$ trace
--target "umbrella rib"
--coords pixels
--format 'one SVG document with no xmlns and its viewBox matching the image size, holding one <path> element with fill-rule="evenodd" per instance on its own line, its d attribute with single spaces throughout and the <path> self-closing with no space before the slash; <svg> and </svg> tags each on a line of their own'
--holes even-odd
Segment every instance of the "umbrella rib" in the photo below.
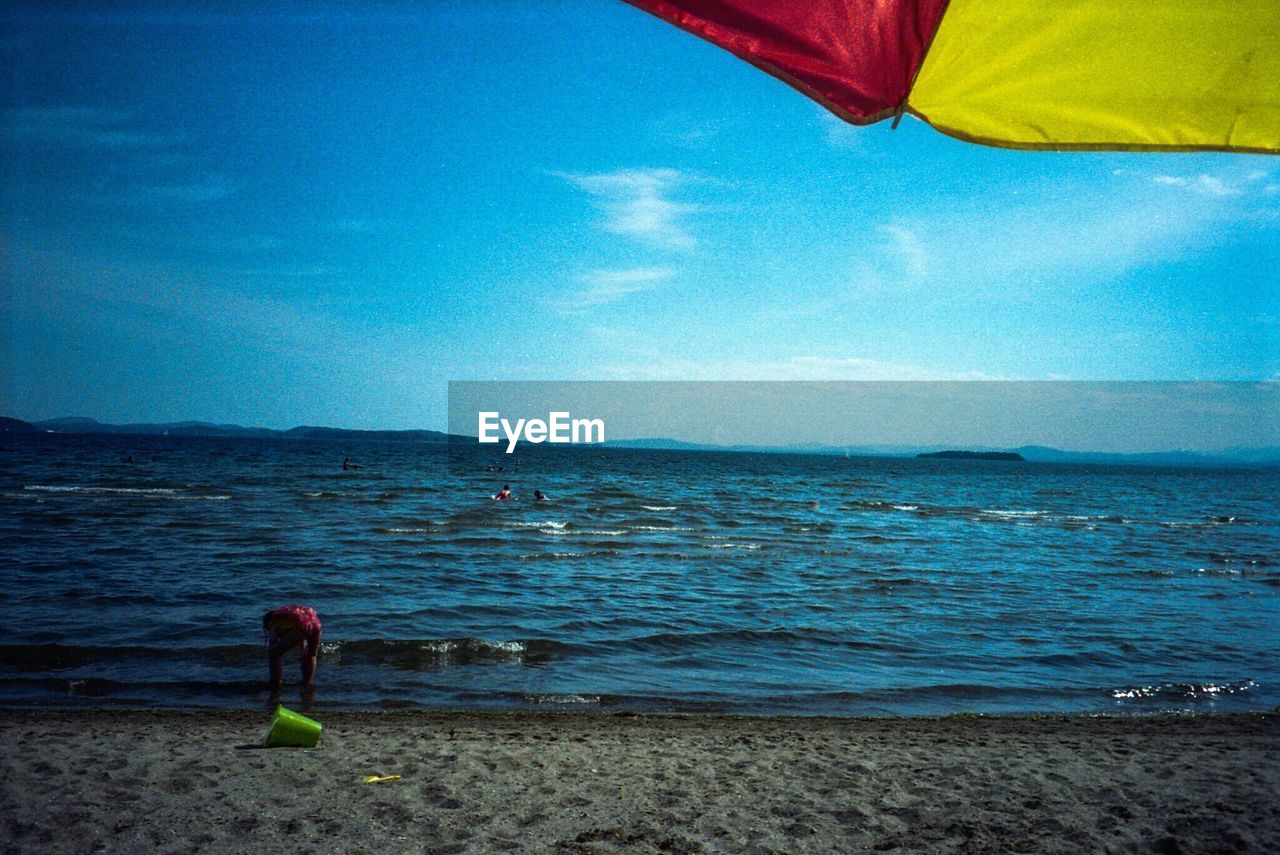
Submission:
<svg viewBox="0 0 1280 855">
<path fill-rule="evenodd" d="M 902 99 L 896 110 L 891 129 L 896 129 L 905 111 L 909 109 L 909 99 L 921 70 L 927 60 L 938 33 L 942 27 L 950 7 L 950 0 L 945 0 L 942 10 L 938 16 L 932 32 L 922 51 L 919 62 L 917 63 Z M 913 114 L 919 116 L 915 111 L 911 110 Z"/>
</svg>

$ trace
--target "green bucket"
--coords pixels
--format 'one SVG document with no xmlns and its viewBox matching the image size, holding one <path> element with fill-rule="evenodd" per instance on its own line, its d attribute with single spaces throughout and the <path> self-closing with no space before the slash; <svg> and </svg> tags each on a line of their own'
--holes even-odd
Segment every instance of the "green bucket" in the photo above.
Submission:
<svg viewBox="0 0 1280 855">
<path fill-rule="evenodd" d="M 314 747 L 317 743 L 323 726 L 314 720 L 278 705 L 275 715 L 265 741 L 267 747 L 289 746 L 294 747 Z"/>
</svg>

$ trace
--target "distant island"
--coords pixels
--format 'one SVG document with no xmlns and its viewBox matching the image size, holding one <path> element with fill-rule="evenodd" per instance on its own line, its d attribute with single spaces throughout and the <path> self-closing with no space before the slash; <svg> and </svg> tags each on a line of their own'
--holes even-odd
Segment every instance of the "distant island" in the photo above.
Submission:
<svg viewBox="0 0 1280 855">
<path fill-rule="evenodd" d="M 971 460 L 1026 461 L 1022 455 L 1015 452 L 944 450 L 942 451 L 916 454 L 916 458 L 965 459 Z"/>
</svg>

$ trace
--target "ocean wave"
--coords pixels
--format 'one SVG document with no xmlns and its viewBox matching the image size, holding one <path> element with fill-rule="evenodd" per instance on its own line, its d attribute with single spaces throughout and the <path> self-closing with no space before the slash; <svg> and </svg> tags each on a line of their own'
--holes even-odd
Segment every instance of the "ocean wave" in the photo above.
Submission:
<svg viewBox="0 0 1280 855">
<path fill-rule="evenodd" d="M 804 534 L 813 533 L 828 534 L 836 531 L 835 523 L 829 522 L 801 523 L 788 521 L 784 519 L 782 522 L 782 529 L 788 533 L 797 534 Z"/>
<path fill-rule="evenodd" d="M 563 534 L 571 528 L 571 523 L 568 521 L 556 521 L 548 520 L 546 521 L 514 521 L 506 524 L 510 527 L 526 529 L 534 529 L 545 533 L 556 534 Z"/>
<path fill-rule="evenodd" d="M 124 495 L 171 495 L 179 492 L 174 488 L 155 488 L 111 487 L 69 485 L 25 485 L 24 490 L 55 493 L 117 494 Z"/>
<path fill-rule="evenodd" d="M 526 703 L 542 705 L 573 706 L 598 706 L 601 702 L 601 695 L 563 694 L 540 694 L 523 696 Z"/>
<path fill-rule="evenodd" d="M 545 639 L 523 640 L 490 640 L 475 638 L 445 638 L 441 639 L 402 640 L 369 639 L 340 641 L 332 652 L 346 664 L 383 665 L 404 670 L 429 670 L 445 666 L 480 664 L 535 664 L 563 654 L 573 649 L 572 645 Z"/>
<path fill-rule="evenodd" d="M 616 549 L 599 549 L 579 552 L 550 552 L 524 553 L 517 556 L 517 560 L 534 562 L 544 561 L 576 560 L 581 559 L 615 557 L 621 553 Z"/>
<path fill-rule="evenodd" d="M 1172 699 L 1175 700 L 1191 700 L 1240 694 L 1257 688 L 1257 684 L 1251 677 L 1227 683 L 1165 683 L 1121 688 L 1111 690 L 1111 696 L 1118 700 Z"/>
<path fill-rule="evenodd" d="M 951 518 L 980 523 L 997 523 L 1021 525 L 1049 524 L 1072 528 L 1095 528 L 1102 523 L 1131 524 L 1135 521 L 1117 514 L 1093 514 L 1063 513 L 1042 509 L 983 507 L 964 505 L 936 505 L 899 501 L 867 500 L 856 500 L 839 506 L 839 510 L 888 513 L 908 513 L 921 518 Z"/>
<path fill-rule="evenodd" d="M 1189 557 L 1226 565 L 1234 564 L 1246 567 L 1265 567 L 1274 566 L 1276 558 L 1271 556 L 1245 553 L 1237 554 L 1207 551 L 1190 550 L 1185 554 Z"/>
<path fill-rule="evenodd" d="M 191 492 L 186 489 L 167 487 L 120 487 L 81 485 L 36 485 L 24 485 L 23 491 L 40 494 L 60 494 L 131 498 L 155 498 L 198 501 L 226 501 L 232 498 L 230 494 Z"/>
<path fill-rule="evenodd" d="M 1191 520 L 1157 520 L 1157 525 L 1167 528 L 1209 528 L 1232 525 L 1258 525 L 1257 521 L 1249 518 L 1235 515 L 1218 515 Z"/>
<path fill-rule="evenodd" d="M 859 509 L 876 510 L 893 509 L 893 503 L 880 500 L 872 500 L 856 499 L 845 505 L 840 506 L 840 510 L 852 510 Z"/>
</svg>

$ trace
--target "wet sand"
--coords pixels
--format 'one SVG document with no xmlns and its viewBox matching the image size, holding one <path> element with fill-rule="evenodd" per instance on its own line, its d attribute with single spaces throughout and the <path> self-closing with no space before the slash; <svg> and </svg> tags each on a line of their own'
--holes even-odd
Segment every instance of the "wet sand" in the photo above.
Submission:
<svg viewBox="0 0 1280 855">
<path fill-rule="evenodd" d="M 502 852 L 598 853 L 617 852 L 1280 852 L 1280 715 L 1119 718 L 1047 717 L 960 717 L 932 719 L 834 719 L 512 714 L 317 714 L 326 730 L 315 749 L 261 749 L 269 718 L 266 713 L 84 712 L 0 711 L 0 839 L 6 852 Z M 401 776 L 366 784 L 365 775 Z"/>
</svg>

